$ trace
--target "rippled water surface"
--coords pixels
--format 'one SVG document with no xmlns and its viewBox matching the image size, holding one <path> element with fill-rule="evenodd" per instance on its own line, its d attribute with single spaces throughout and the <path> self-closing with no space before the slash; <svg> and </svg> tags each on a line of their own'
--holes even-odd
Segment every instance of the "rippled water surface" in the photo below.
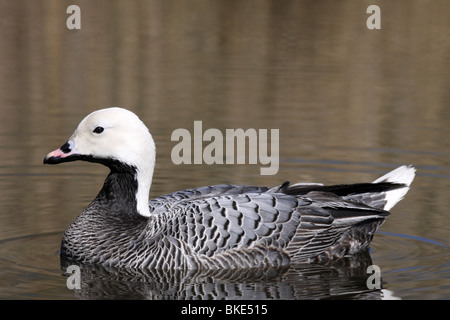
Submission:
<svg viewBox="0 0 450 320">
<path fill-rule="evenodd" d="M 87 298 L 184 299 L 450 299 L 450 196 L 450 100 L 448 62 L 450 54 L 450 3 L 446 1 L 378 1 L 382 11 L 382 30 L 368 30 L 366 24 L 368 3 L 351 1 L 144 1 L 10 1 L 0 1 L 0 299 L 72 299 Z M 373 240 L 369 253 L 328 266 L 293 266 L 287 270 L 260 270 L 208 272 L 166 272 L 106 269 L 80 264 L 82 278 L 81 289 L 67 289 L 65 270 L 73 262 L 61 261 L 58 251 L 64 230 L 98 192 L 108 171 L 100 165 L 74 162 L 55 166 L 43 166 L 42 161 L 46 153 L 62 145 L 87 113 L 106 106 L 121 106 L 134 110 L 149 127 L 157 144 L 157 162 L 151 197 L 194 186 L 228 183 L 273 186 L 287 180 L 294 182 L 348 183 L 370 181 L 402 164 L 413 164 L 417 169 L 417 176 L 407 197 L 396 206 Z M 175 143 L 169 138 L 176 128 L 185 128 L 192 132 L 195 120 L 202 121 L 203 129 L 279 129 L 279 172 L 275 175 L 259 175 L 263 164 L 207 165 L 175 165 L 170 156 Z M 79 4 L 82 14 L 81 30 L 68 30 L 66 9 L 69 4 Z M 368 265 L 377 265 L 381 270 L 382 285 L 380 290 L 367 288 Z"/>
</svg>

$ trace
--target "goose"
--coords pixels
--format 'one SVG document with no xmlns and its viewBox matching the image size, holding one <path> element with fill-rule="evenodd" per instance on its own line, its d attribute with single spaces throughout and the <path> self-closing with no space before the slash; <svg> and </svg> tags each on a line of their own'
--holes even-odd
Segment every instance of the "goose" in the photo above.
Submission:
<svg viewBox="0 0 450 320">
<path fill-rule="evenodd" d="M 325 263 L 348 256 L 353 256 L 369 247 L 375 232 L 389 214 L 389 210 L 406 195 L 415 176 L 415 168 L 410 165 L 403 165 L 370 183 L 327 185 L 312 183 L 282 184 L 271 188 L 247 185 L 217 185 L 197 187 L 164 195 L 148 200 L 155 164 L 155 144 L 148 129 L 135 113 L 119 107 L 112 107 L 92 112 L 82 120 L 71 137 L 59 148 L 47 154 L 44 159 L 44 164 L 56 164 L 79 160 L 103 164 L 110 169 L 103 186 L 95 198 L 70 225 L 63 235 L 60 254 L 67 259 L 109 267 L 151 269 L 205 269 L 281 267 L 297 264 Z"/>
</svg>

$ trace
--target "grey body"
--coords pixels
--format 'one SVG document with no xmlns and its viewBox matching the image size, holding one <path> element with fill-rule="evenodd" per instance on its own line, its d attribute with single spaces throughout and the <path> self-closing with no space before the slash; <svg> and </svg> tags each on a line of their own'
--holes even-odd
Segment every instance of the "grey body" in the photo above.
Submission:
<svg viewBox="0 0 450 320">
<path fill-rule="evenodd" d="M 403 165 L 371 183 L 325 186 L 318 184 L 283 184 L 275 188 L 227 185 L 220 185 L 190 189 L 173 193 L 148 201 L 153 174 L 156 154 L 153 138 L 144 123 L 133 112 L 120 108 L 108 108 L 93 112 L 84 118 L 68 141 L 59 148 L 47 154 L 43 163 L 55 164 L 80 160 L 103 164 L 111 169 L 100 192 L 92 202 L 75 220 L 64 234 L 61 247 L 61 254 L 70 259 L 109 266 L 140 268 L 169 268 L 173 269 L 274 267 L 298 263 L 322 262 L 354 254 L 368 247 L 376 230 L 388 214 L 389 210 L 406 194 L 414 177 L 415 168 Z"/>
<path fill-rule="evenodd" d="M 102 190 L 97 197 L 72 224 L 66 232 L 62 242 L 62 254 L 77 260 L 109 266 L 143 268 L 177 268 L 182 269 L 205 268 L 241 268 L 283 266 L 293 263 L 321 262 L 353 254 L 368 247 L 376 230 L 389 213 L 383 210 L 382 193 L 358 193 L 353 195 L 358 201 L 352 201 L 352 196 L 339 197 L 334 193 L 320 191 L 321 186 L 305 185 L 300 188 L 290 187 L 286 184 L 270 189 L 263 187 L 220 185 L 185 190 L 162 196 L 150 201 L 150 217 L 143 217 L 132 211 L 133 205 L 123 200 L 134 193 L 132 173 L 110 173 Z M 373 202 L 375 197 L 379 208 L 368 206 Z M 389 188 L 398 188 L 393 183 Z"/>
</svg>

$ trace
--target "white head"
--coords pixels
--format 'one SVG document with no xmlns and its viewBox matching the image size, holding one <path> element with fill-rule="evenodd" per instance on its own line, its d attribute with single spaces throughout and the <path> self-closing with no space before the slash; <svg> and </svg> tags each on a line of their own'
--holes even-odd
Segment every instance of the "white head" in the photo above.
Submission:
<svg viewBox="0 0 450 320">
<path fill-rule="evenodd" d="M 55 164 L 68 161 L 83 160 L 102 163 L 112 168 L 113 163 L 120 163 L 136 168 L 136 178 L 138 182 L 138 190 L 136 195 L 138 212 L 144 216 L 149 216 L 148 198 L 155 164 L 155 145 L 152 136 L 143 122 L 131 111 L 121 108 L 114 107 L 95 111 L 84 118 L 68 141 L 64 145 L 48 154 L 44 159 L 44 163 Z"/>
</svg>

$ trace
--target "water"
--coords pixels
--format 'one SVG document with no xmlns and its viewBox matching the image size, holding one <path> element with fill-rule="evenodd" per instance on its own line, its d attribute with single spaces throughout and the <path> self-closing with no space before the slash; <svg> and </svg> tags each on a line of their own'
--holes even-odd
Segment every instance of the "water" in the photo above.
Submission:
<svg viewBox="0 0 450 320">
<path fill-rule="evenodd" d="M 63 1 L 1 1 L 0 8 L 0 299 L 76 299 L 80 298 L 217 299 L 313 299 L 332 298 L 355 299 L 450 299 L 449 191 L 450 186 L 449 103 L 449 3 L 444 1 L 381 1 L 382 29 L 370 31 L 365 27 L 367 3 L 323 1 L 319 3 L 295 1 L 175 1 L 76 1 L 82 12 L 82 30 L 68 30 L 65 25 L 67 6 L 74 3 Z M 107 269 L 82 265 L 82 286 L 80 290 L 68 290 L 64 273 L 67 264 L 58 254 L 62 233 L 100 189 L 108 169 L 95 164 L 71 163 L 50 167 L 41 165 L 45 154 L 63 144 L 86 113 L 105 106 L 123 106 L 135 111 L 149 127 L 157 144 L 157 162 L 151 197 L 190 187 L 223 183 L 249 184 L 273 186 L 286 180 L 331 183 L 344 183 L 370 181 L 401 164 L 414 164 L 419 171 L 410 192 L 395 208 L 372 242 L 370 255 L 328 266 L 296 266 L 286 270 L 254 270 L 244 273 L 160 273 Z M 171 133 L 179 127 L 193 131 L 194 120 L 202 120 L 203 128 L 232 129 L 238 128 L 280 129 L 280 168 L 276 176 L 260 176 L 260 165 L 173 165 L 170 155 L 175 143 L 170 140 Z M 382 290 L 368 290 L 366 265 L 375 264 L 381 269 Z"/>
</svg>

